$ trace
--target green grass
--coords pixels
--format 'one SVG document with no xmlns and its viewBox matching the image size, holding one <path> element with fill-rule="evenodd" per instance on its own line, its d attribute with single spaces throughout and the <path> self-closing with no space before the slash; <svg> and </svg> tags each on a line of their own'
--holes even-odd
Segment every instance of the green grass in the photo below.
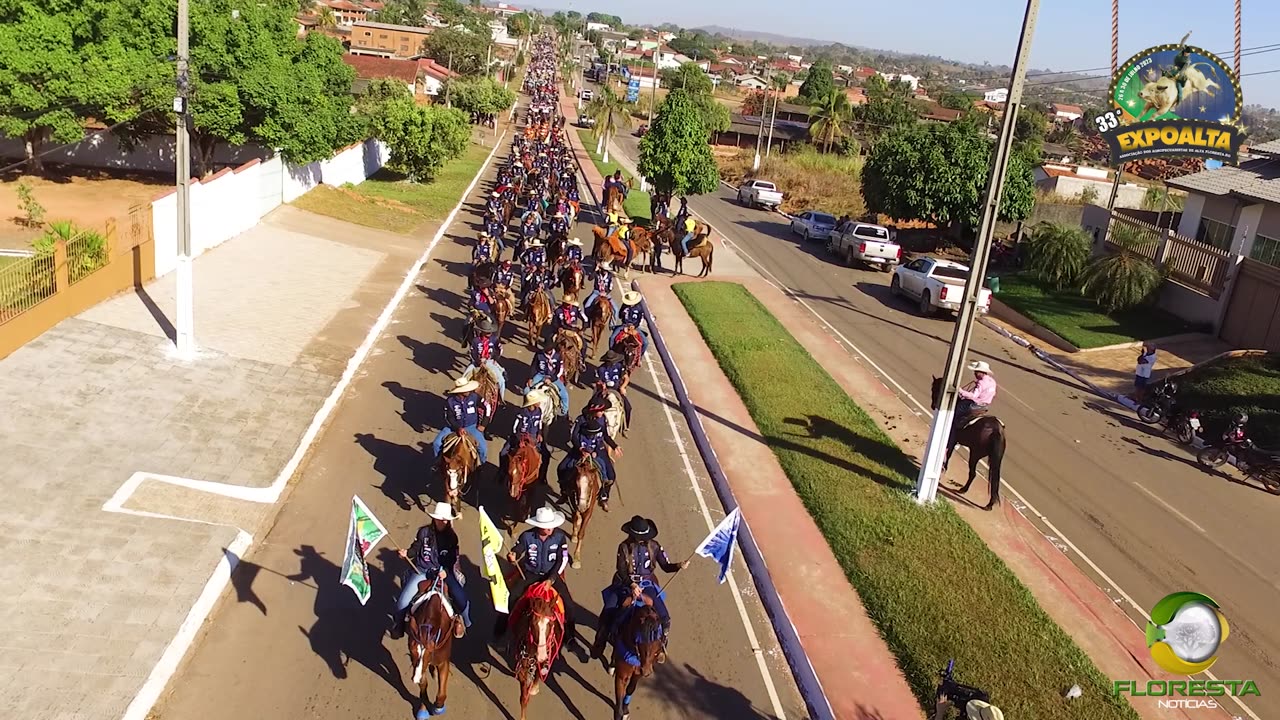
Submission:
<svg viewBox="0 0 1280 720">
<path fill-rule="evenodd" d="M 921 706 L 931 708 L 938 670 L 955 657 L 960 681 L 987 689 L 1008 717 L 1065 720 L 1138 719 L 1129 705 L 1110 696 L 1111 683 L 1038 605 L 1030 593 L 947 502 L 920 508 L 910 495 L 916 470 L 912 462 L 765 308 L 742 285 L 716 282 L 676 284 L 673 288 L 741 398 L 894 654 Z M 1082 698 L 1066 702 L 1061 694 L 1074 683 L 1085 689 Z M 841 627 L 840 618 L 828 618 L 834 633 Z M 857 648 L 850 648 L 850 662 L 856 662 Z"/>
<path fill-rule="evenodd" d="M 443 220 L 456 204 L 488 155 L 491 148 L 471 143 L 463 155 L 447 163 L 430 183 L 407 183 L 402 176 L 384 168 L 359 185 L 338 188 L 321 184 L 293 202 L 295 206 L 305 210 L 373 228 L 407 235 L 424 223 Z"/>
<path fill-rule="evenodd" d="M 650 205 L 650 197 L 648 193 L 638 190 L 639 181 L 635 178 L 625 169 L 615 162 L 603 163 L 602 155 L 595 152 L 596 142 L 595 137 L 589 129 L 578 128 L 577 132 L 585 149 L 602 176 L 607 177 L 617 171 L 621 170 L 624 178 L 633 180 L 633 188 L 628 194 L 624 207 L 626 214 L 642 226 L 646 226 L 651 222 Z M 596 187 L 594 192 L 599 193 L 602 188 Z"/>
<path fill-rule="evenodd" d="M 1001 276 L 1000 281 L 1000 292 L 996 297 L 1013 309 L 1079 348 L 1086 349 L 1150 339 L 1197 331 L 1198 327 L 1154 307 L 1140 307 L 1107 315 L 1093 300 L 1073 290 L 1057 290 L 1029 276 L 1020 274 Z"/>
<path fill-rule="evenodd" d="M 1179 380 L 1179 405 L 1198 410 L 1205 422 L 1207 438 L 1216 436 L 1226 425 L 1231 414 L 1238 411 L 1246 412 L 1250 416 L 1248 435 L 1263 448 L 1280 448 L 1280 355 L 1273 353 L 1261 356 L 1225 358 L 1183 375 Z"/>
</svg>

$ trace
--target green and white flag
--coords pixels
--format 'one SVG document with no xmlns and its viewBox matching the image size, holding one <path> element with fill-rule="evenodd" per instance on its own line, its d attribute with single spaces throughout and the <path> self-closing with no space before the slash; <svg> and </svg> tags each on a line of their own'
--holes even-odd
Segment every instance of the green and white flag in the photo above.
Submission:
<svg viewBox="0 0 1280 720">
<path fill-rule="evenodd" d="M 341 575 L 341 584 L 351 587 L 362 605 L 366 604 L 371 594 L 368 568 L 365 558 L 379 540 L 387 534 L 386 529 L 361 500 L 357 496 L 353 496 L 348 535 Z"/>
</svg>

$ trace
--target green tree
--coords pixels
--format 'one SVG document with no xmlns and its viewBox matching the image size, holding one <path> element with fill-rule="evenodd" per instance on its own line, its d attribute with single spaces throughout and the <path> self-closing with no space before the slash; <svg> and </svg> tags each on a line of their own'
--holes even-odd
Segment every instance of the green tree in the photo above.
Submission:
<svg viewBox="0 0 1280 720">
<path fill-rule="evenodd" d="M 709 137 L 713 134 L 727 130 L 731 123 L 731 115 L 727 107 L 715 99 L 712 95 L 706 94 L 695 95 L 686 93 L 697 110 Z M 674 88 L 672 92 L 687 93 L 682 88 Z"/>
<path fill-rule="evenodd" d="M 513 105 L 516 99 L 515 93 L 488 77 L 474 80 L 452 79 L 447 84 L 449 101 L 451 105 L 469 114 L 494 115 L 507 110 Z"/>
<path fill-rule="evenodd" d="M 697 64 L 690 62 L 682 64 L 678 67 L 661 71 L 660 76 L 662 86 L 672 89 L 679 88 L 686 90 L 692 96 L 711 95 L 714 89 L 710 78 Z"/>
<path fill-rule="evenodd" d="M 826 60 L 819 60 L 808 69 L 808 73 L 799 90 L 799 96 L 804 100 L 811 103 L 824 101 L 835 88 L 834 79 L 830 62 Z"/>
<path fill-rule="evenodd" d="M 628 39 L 633 41 L 637 41 L 644 37 L 644 32 L 641 28 L 637 28 L 632 30 L 628 33 Z"/>
<path fill-rule="evenodd" d="M 624 97 L 620 96 L 612 87 L 605 86 L 595 95 L 586 109 L 588 114 L 595 122 L 594 132 L 597 138 L 597 153 L 601 153 L 605 163 L 609 163 L 608 144 L 610 139 L 621 129 L 629 128 L 631 124 L 631 117 Z"/>
<path fill-rule="evenodd" d="M 429 8 L 427 0 L 388 0 L 382 8 L 374 12 L 371 19 L 377 22 L 417 27 L 424 26 L 424 17 L 428 14 Z"/>
<path fill-rule="evenodd" d="M 812 121 L 809 130 L 810 136 L 816 141 L 822 144 L 824 152 L 829 152 L 833 143 L 845 135 L 845 129 L 851 117 L 851 107 L 847 94 L 833 87 L 826 96 L 816 101 L 813 106 Z"/>
<path fill-rule="evenodd" d="M 690 58 L 699 59 L 707 59 L 715 56 L 714 45 L 706 33 L 698 31 L 682 31 L 678 36 L 667 43 L 671 49 Z"/>
<path fill-rule="evenodd" d="M 427 36 L 423 42 L 422 54 L 462 75 L 484 75 L 487 71 L 486 62 L 489 57 L 490 34 L 480 35 L 464 28 L 440 28 Z"/>
<path fill-rule="evenodd" d="M 919 124 L 892 130 L 877 140 L 862 171 L 862 194 L 869 210 L 900 219 L 918 219 L 955 230 L 973 230 L 980 218 L 981 200 L 989 173 L 993 144 L 972 124 L 955 123 L 946 125 Z M 999 216 L 1004 221 L 1022 220 L 1028 216 L 1034 203 L 1034 183 L 1030 166 L 1022 155 L 1014 155 L 1010 160 Z"/>
<path fill-rule="evenodd" d="M 945 92 L 940 95 L 938 101 L 941 106 L 946 108 L 968 112 L 973 110 L 973 97 L 959 92 Z"/>
<path fill-rule="evenodd" d="M 507 23 L 507 29 L 509 34 L 513 37 L 522 39 L 531 37 L 533 26 L 533 17 L 526 12 L 522 12 L 508 18 Z"/>
<path fill-rule="evenodd" d="M 587 14 L 586 19 L 588 22 L 601 23 L 606 24 L 615 29 L 620 28 L 623 24 L 622 19 L 618 16 L 595 12 L 591 12 Z"/>
<path fill-rule="evenodd" d="M 1134 307 L 1152 298 L 1162 284 L 1163 276 L 1161 270 L 1139 252 L 1140 246 L 1149 243 L 1150 239 L 1137 232 L 1115 232 L 1122 227 L 1117 224 L 1111 233 L 1108 251 L 1090 261 L 1084 271 L 1082 290 L 1108 312 L 1113 312 Z"/>
<path fill-rule="evenodd" d="M 653 125 L 640 143 L 639 171 L 659 192 L 677 195 L 695 195 L 713 192 L 719 185 L 717 165 L 707 140 L 707 132 L 697 107 L 687 93 L 677 90 L 670 93 L 654 119 Z"/>
<path fill-rule="evenodd" d="M 1058 223 L 1043 222 L 1037 225 L 1024 244 L 1026 267 L 1033 275 L 1059 289 L 1075 287 L 1091 255 L 1092 243 L 1090 238 L 1079 226 L 1069 226 Z"/>
<path fill-rule="evenodd" d="M 433 179 L 446 162 L 461 155 L 470 141 L 471 132 L 469 120 L 462 111 L 436 105 L 426 106 L 417 104 L 413 99 L 403 97 L 383 103 L 372 123 L 375 133 L 390 149 L 388 168 L 405 175 L 415 182 L 427 182 Z"/>
</svg>

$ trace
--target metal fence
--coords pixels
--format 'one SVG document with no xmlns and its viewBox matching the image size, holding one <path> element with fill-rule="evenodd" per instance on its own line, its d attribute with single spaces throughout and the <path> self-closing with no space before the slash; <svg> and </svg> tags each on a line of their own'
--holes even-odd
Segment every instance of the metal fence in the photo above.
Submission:
<svg viewBox="0 0 1280 720">
<path fill-rule="evenodd" d="M 66 243 L 67 270 L 70 284 L 75 284 L 107 264 L 108 260 L 108 244 L 104 236 L 92 231 L 84 231 Z"/>
<path fill-rule="evenodd" d="M 54 295 L 56 291 L 55 260 L 53 253 L 41 253 L 16 260 L 4 258 L 0 267 L 0 324 L 14 318 Z"/>
<path fill-rule="evenodd" d="M 1232 262 L 1229 254 L 1219 249 L 1193 239 L 1181 236 L 1172 231 L 1113 212 L 1106 244 L 1110 250 L 1125 250 L 1140 255 L 1165 268 L 1171 278 L 1217 298 L 1224 288 Z"/>
</svg>

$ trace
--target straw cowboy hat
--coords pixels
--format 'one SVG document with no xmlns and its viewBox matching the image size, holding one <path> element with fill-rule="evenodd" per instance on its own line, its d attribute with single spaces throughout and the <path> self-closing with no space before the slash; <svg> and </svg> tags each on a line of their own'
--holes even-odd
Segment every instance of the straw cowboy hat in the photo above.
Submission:
<svg viewBox="0 0 1280 720">
<path fill-rule="evenodd" d="M 580 304 L 576 295 L 577 294 L 572 293 L 567 293 L 562 299 L 562 304 L 576 305 Z"/>
<path fill-rule="evenodd" d="M 970 720 L 1003 720 L 1004 716 L 1000 709 L 984 701 L 976 700 L 971 700 L 966 707 L 966 717 Z"/>
<path fill-rule="evenodd" d="M 626 306 L 638 305 L 642 299 L 641 293 L 634 291 L 625 291 L 622 295 L 622 304 Z"/>
<path fill-rule="evenodd" d="M 568 240 L 568 245 L 573 245 L 578 247 L 582 247 L 583 243 L 580 239 L 576 238 L 572 238 Z"/>
<path fill-rule="evenodd" d="M 530 391 L 525 395 L 523 407 L 530 407 L 539 405 L 547 398 L 546 394 L 540 390 L 536 389 Z"/>
<path fill-rule="evenodd" d="M 528 242 L 528 247 L 541 247 L 544 245 L 539 238 L 535 237 Z"/>
<path fill-rule="evenodd" d="M 567 519 L 564 514 L 550 507 L 544 506 L 539 508 L 534 514 L 525 521 L 527 524 L 536 528 L 551 529 L 561 526 Z"/>
<path fill-rule="evenodd" d="M 621 526 L 621 530 L 632 538 L 641 539 L 650 539 L 656 537 L 658 533 L 657 525 L 652 520 L 636 515 L 631 518 L 631 520 Z"/>
<path fill-rule="evenodd" d="M 622 216 L 617 219 L 618 224 L 628 225 L 633 223 L 633 221 L 630 217 Z"/>
<path fill-rule="evenodd" d="M 974 372 L 979 372 L 990 375 L 993 374 L 991 369 L 988 363 L 984 361 L 975 361 L 968 364 L 968 369 Z"/>
<path fill-rule="evenodd" d="M 430 518 L 445 521 L 452 521 L 457 519 L 450 504 L 445 502 L 437 502 L 432 510 L 428 514 Z"/>
<path fill-rule="evenodd" d="M 460 378 L 455 384 L 453 388 L 448 391 L 448 394 L 463 394 L 475 391 L 479 388 L 479 382 L 471 379 Z"/>
</svg>

